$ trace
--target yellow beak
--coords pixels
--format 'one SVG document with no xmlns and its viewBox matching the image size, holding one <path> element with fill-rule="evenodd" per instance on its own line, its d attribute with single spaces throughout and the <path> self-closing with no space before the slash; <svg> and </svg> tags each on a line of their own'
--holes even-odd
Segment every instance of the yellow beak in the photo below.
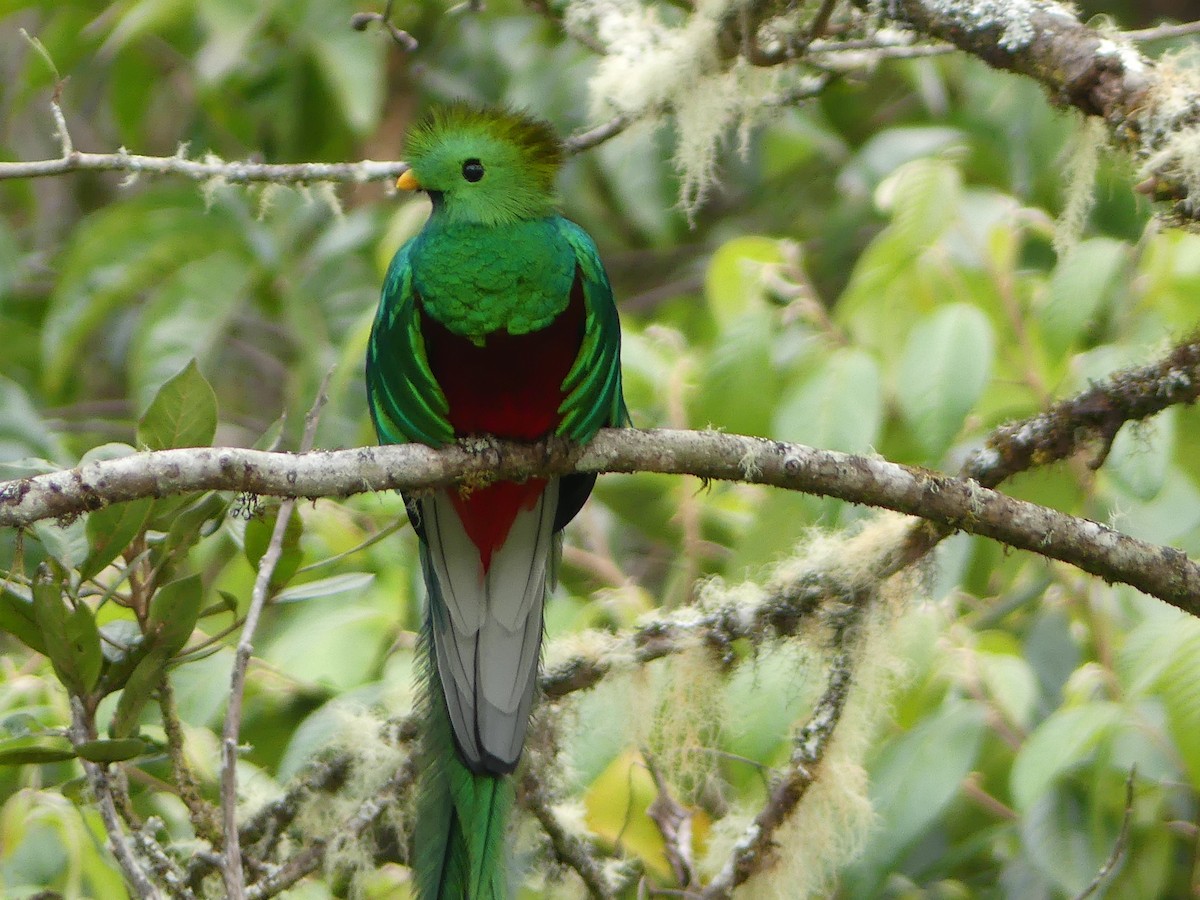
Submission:
<svg viewBox="0 0 1200 900">
<path fill-rule="evenodd" d="M 401 174 L 396 182 L 396 187 L 401 190 L 410 191 L 414 191 L 421 190 L 421 186 L 410 168 Z"/>
</svg>

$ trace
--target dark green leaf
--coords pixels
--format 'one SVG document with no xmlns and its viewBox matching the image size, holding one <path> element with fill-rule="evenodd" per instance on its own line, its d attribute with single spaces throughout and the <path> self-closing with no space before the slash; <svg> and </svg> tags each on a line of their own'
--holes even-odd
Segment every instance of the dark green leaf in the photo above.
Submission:
<svg viewBox="0 0 1200 900">
<path fill-rule="evenodd" d="M 91 692 L 98 680 L 103 662 L 99 635 L 92 609 L 80 601 L 66 618 L 66 634 L 76 658 L 76 666 L 85 692 Z"/>
<path fill-rule="evenodd" d="M 31 531 L 49 555 L 67 569 L 74 569 L 87 557 L 88 549 L 85 525 L 82 517 L 74 519 L 65 525 L 52 520 L 40 520 L 32 526 Z"/>
<path fill-rule="evenodd" d="M 773 333 L 772 315 L 763 308 L 737 317 L 721 332 L 704 368 L 698 391 L 693 402 L 689 404 L 690 419 L 696 427 L 706 427 L 715 423 L 740 433 L 765 435 L 769 427 L 778 392 L 778 378 L 771 359 Z"/>
<path fill-rule="evenodd" d="M 24 388 L 0 374 L 0 410 L 4 411 L 0 419 L 0 460 L 8 461 L 31 457 L 60 458 L 63 454 L 63 448 L 57 437 L 48 426 Z M 4 477 L 19 477 L 14 473 Z"/>
<path fill-rule="evenodd" d="M 281 553 L 270 582 L 271 590 L 276 590 L 287 583 L 295 573 L 302 561 L 300 546 L 303 524 L 299 515 L 293 506 L 292 514 L 285 530 L 281 548 Z M 245 529 L 244 544 L 246 558 L 253 567 L 257 568 L 269 545 L 279 508 L 277 503 L 270 506 L 267 513 L 248 522 Z"/>
<path fill-rule="evenodd" d="M 889 743 L 874 768 L 871 789 L 873 804 L 882 821 L 863 859 L 862 868 L 884 874 L 902 852 L 920 838 L 959 790 L 962 781 L 975 765 L 986 728 L 986 715 L 981 705 L 967 702 L 952 702 L 908 732 Z M 936 762 L 930 758 L 931 748 L 936 748 Z"/>
<path fill-rule="evenodd" d="M 163 647 L 154 647 L 136 666 L 125 684 L 109 727 L 110 736 L 114 738 L 125 738 L 135 733 L 137 729 L 141 712 L 161 683 L 166 664 L 169 656 Z"/>
<path fill-rule="evenodd" d="M 1128 244 L 1108 238 L 1093 238 L 1081 242 L 1060 259 L 1048 286 L 1045 304 L 1041 311 L 1040 320 L 1046 345 L 1053 357 L 1062 357 L 1071 348 L 1079 345 L 1102 321 L 1123 269 L 1127 265 L 1129 252 Z"/>
<path fill-rule="evenodd" d="M 12 635 L 35 651 L 45 654 L 46 650 L 40 626 L 37 621 L 34 605 L 31 598 L 23 598 L 6 586 L 0 590 L 0 629 Z"/>
<path fill-rule="evenodd" d="M 374 579 L 375 574 L 367 572 L 355 572 L 336 575 L 290 587 L 278 593 L 274 599 L 276 603 L 290 603 L 332 596 L 344 593 L 363 591 Z"/>
<path fill-rule="evenodd" d="M 909 336 L 900 369 L 897 387 L 898 400 L 920 443 L 932 457 L 939 458 L 960 430 L 964 420 L 986 386 L 991 369 L 994 341 L 991 323 L 977 308 L 958 302 L 940 309 L 915 326 Z"/>
<path fill-rule="evenodd" d="M 150 645 L 145 641 L 138 623 L 130 619 L 115 619 L 100 626 L 101 642 L 101 650 L 106 662 L 100 683 L 102 693 L 107 695 L 123 687 L 134 669 L 149 651 Z"/>
<path fill-rule="evenodd" d="M 147 625 L 151 643 L 157 648 L 161 648 L 171 657 L 184 646 L 194 630 L 199 615 L 203 590 L 200 575 L 193 575 L 166 584 L 157 590 L 152 601 Z"/>
<path fill-rule="evenodd" d="M 213 603 L 203 609 L 200 614 L 200 619 L 213 615 L 224 613 L 231 613 L 236 615 L 238 607 L 238 598 L 229 592 L 224 590 L 218 590 L 217 593 L 220 598 L 220 602 Z"/>
<path fill-rule="evenodd" d="M 193 358 L 179 373 L 163 384 L 138 424 L 138 443 L 147 449 L 158 450 L 179 447 L 211 446 L 217 423 L 217 406 L 215 393 L 203 376 Z"/>
<path fill-rule="evenodd" d="M 59 762 L 75 758 L 75 752 L 67 738 L 61 736 L 41 735 L 15 738 L 0 742 L 0 765 L 41 764 Z"/>
<path fill-rule="evenodd" d="M 80 567 L 80 578 L 86 580 L 95 576 L 122 553 L 140 532 L 149 515 L 154 502 L 151 498 L 142 498 L 137 500 L 116 504 L 90 513 L 87 518 L 86 529 L 90 551 Z"/>
<path fill-rule="evenodd" d="M 101 739 L 89 741 L 75 746 L 74 750 L 78 757 L 92 762 L 103 763 L 119 762 L 134 758 L 147 752 L 151 747 L 138 738 L 125 738 L 116 740 L 109 740 Z"/>
<path fill-rule="evenodd" d="M 60 681 L 72 694 L 81 695 L 86 692 L 83 674 L 80 670 L 76 652 L 68 635 L 68 610 L 63 601 L 60 585 L 51 579 L 47 571 L 43 570 L 38 573 L 33 589 L 33 605 L 36 619 L 47 654 Z"/>
<path fill-rule="evenodd" d="M 1016 808 L 1020 811 L 1030 810 L 1046 793 L 1061 775 L 1087 758 L 1101 739 L 1110 734 L 1122 719 L 1122 710 L 1116 703 L 1096 701 L 1077 707 L 1060 709 L 1044 720 L 1022 745 L 1011 771 L 1011 792 Z"/>
<path fill-rule="evenodd" d="M 784 393 L 775 417 L 773 436 L 781 440 L 798 441 L 824 449 L 858 452 L 867 451 L 876 440 L 882 420 L 883 404 L 879 366 L 870 354 L 855 348 L 840 348 L 829 355 L 828 360 L 811 371 Z"/>
</svg>

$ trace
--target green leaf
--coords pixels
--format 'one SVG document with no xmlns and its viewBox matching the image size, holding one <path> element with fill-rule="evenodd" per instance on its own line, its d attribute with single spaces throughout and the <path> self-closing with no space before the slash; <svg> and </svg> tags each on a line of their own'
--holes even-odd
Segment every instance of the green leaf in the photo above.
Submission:
<svg viewBox="0 0 1200 900">
<path fill-rule="evenodd" d="M 99 678 L 103 661 L 98 630 L 92 610 L 84 602 L 78 602 L 66 619 L 66 636 L 75 655 L 76 667 L 85 693 L 90 693 L 95 687 Z"/>
<path fill-rule="evenodd" d="M 899 404 L 922 446 L 931 457 L 940 458 L 961 428 L 966 417 L 987 385 L 992 363 L 994 339 L 991 324 L 978 308 L 965 304 L 952 304 L 935 312 L 916 325 L 909 334 L 898 375 L 897 388 Z"/>
<path fill-rule="evenodd" d="M 1176 408 L 1168 408 L 1151 420 L 1128 423 L 1119 431 L 1105 460 L 1103 470 L 1114 478 L 1125 491 L 1140 500 L 1148 501 L 1154 499 L 1164 486 L 1175 446 L 1176 430 Z"/>
<path fill-rule="evenodd" d="M 150 646 L 145 640 L 138 623 L 130 619 L 121 618 L 107 622 L 99 628 L 101 636 L 101 650 L 106 663 L 100 683 L 101 692 L 106 695 L 122 688 L 137 665 L 149 651 Z"/>
<path fill-rule="evenodd" d="M 1022 845 L 1041 873 L 1066 896 L 1072 897 L 1081 894 L 1104 860 L 1088 827 L 1093 813 L 1087 807 L 1086 799 L 1064 790 L 1054 790 L 1043 795 L 1019 820 Z"/>
<path fill-rule="evenodd" d="M 945 151 L 952 147 L 965 145 L 969 137 L 958 129 L 940 126 L 902 126 L 887 128 L 871 135 L 862 145 L 844 170 L 845 187 L 859 193 L 869 193 L 883 180 L 906 164 L 916 161 L 930 161 L 922 159 Z"/>
<path fill-rule="evenodd" d="M 203 376 L 193 358 L 179 373 L 163 384 L 139 422 L 137 431 L 138 443 L 149 451 L 181 447 L 209 447 L 215 434 L 217 419 L 217 406 L 215 393 Z"/>
<path fill-rule="evenodd" d="M 147 404 L 161 384 L 194 360 L 210 365 L 224 347 L 233 318 L 238 310 L 247 307 L 254 272 L 242 255 L 227 251 L 218 251 L 179 269 L 158 285 L 142 314 L 129 351 L 129 372 L 134 399 Z M 212 442 L 210 436 L 192 442 L 193 446 Z M 206 395 L 202 399 L 208 409 L 209 403 Z"/>
<path fill-rule="evenodd" d="M 163 647 L 154 647 L 136 666 L 125 684 L 109 727 L 109 735 L 114 738 L 126 738 L 133 734 L 137 729 L 141 712 L 161 683 L 169 655 Z"/>
<path fill-rule="evenodd" d="M 372 572 L 354 572 L 336 575 L 290 587 L 278 593 L 273 600 L 277 603 L 291 603 L 332 596 L 344 593 L 357 592 L 366 588 L 376 578 Z"/>
<path fill-rule="evenodd" d="M 68 633 L 68 610 L 62 599 L 61 586 L 44 570 L 39 572 L 33 587 L 33 605 L 36 619 L 47 654 L 61 683 L 74 695 L 84 695 L 87 690 L 76 650 Z M 78 622 L 71 631 L 78 634 Z M 99 649 L 97 636 L 97 654 Z"/>
<path fill-rule="evenodd" d="M 228 613 L 236 615 L 239 603 L 238 598 L 230 592 L 223 590 L 217 590 L 220 601 L 211 604 L 203 609 L 200 614 L 200 619 L 213 615 Z"/>
<path fill-rule="evenodd" d="M 976 657 L 980 676 L 990 696 L 1009 721 L 1023 728 L 1028 728 L 1032 722 L 1038 698 L 1038 687 L 1037 678 L 1027 660 L 1016 654 L 983 652 L 977 652 Z"/>
<path fill-rule="evenodd" d="M 107 763 L 125 761 L 144 754 L 151 749 L 149 745 L 137 738 L 126 738 L 117 740 L 98 739 L 82 743 L 74 747 L 75 754 L 82 759 L 98 763 Z"/>
<path fill-rule="evenodd" d="M 768 311 L 760 310 L 756 313 L 739 316 L 720 332 L 717 343 L 704 366 L 699 389 L 689 406 L 690 418 L 695 426 L 704 427 L 717 424 L 732 431 L 745 434 L 764 435 L 769 428 L 778 392 L 778 380 L 771 358 L 773 338 L 772 319 Z"/>
<path fill-rule="evenodd" d="M 986 715 L 982 705 L 972 702 L 951 702 L 906 733 L 889 743 L 872 769 L 871 793 L 873 805 L 881 821 L 864 856 L 864 869 L 883 872 L 939 818 L 943 810 L 958 793 L 962 782 L 975 766 L 986 727 Z M 930 757 L 931 748 L 936 748 L 936 761 Z"/>
<path fill-rule="evenodd" d="M 778 240 L 762 236 L 742 236 L 728 241 L 720 246 L 712 256 L 705 277 L 705 297 L 712 315 L 722 331 L 727 330 L 739 317 L 764 310 L 764 273 L 771 267 L 778 267 L 784 260 Z"/>
<path fill-rule="evenodd" d="M 272 591 L 287 584 L 301 564 L 302 558 L 300 543 L 304 525 L 294 506 L 286 527 L 281 548 L 281 553 L 270 582 Z M 274 503 L 270 511 L 247 522 L 244 535 L 244 553 L 251 566 L 257 568 L 269 545 L 279 510 L 278 504 Z"/>
<path fill-rule="evenodd" d="M 86 557 L 88 550 L 85 522 L 81 516 L 64 525 L 50 520 L 42 520 L 35 523 L 30 530 L 42 545 L 46 552 L 66 569 L 73 569 L 79 566 Z"/>
<path fill-rule="evenodd" d="M 956 167 L 943 160 L 925 158 L 906 163 L 879 185 L 875 198 L 880 208 L 892 212 L 892 228 L 897 236 L 916 253 L 925 252 L 956 218 L 962 190 L 962 178 Z"/>
<path fill-rule="evenodd" d="M 0 629 L 11 634 L 30 648 L 40 653 L 46 654 L 46 649 L 41 630 L 37 620 L 32 597 L 22 597 L 9 587 L 0 588 Z"/>
<path fill-rule="evenodd" d="M 345 25 L 343 16 L 337 14 L 336 8 L 324 3 L 308 2 L 295 5 L 306 9 L 304 26 L 297 32 L 308 38 L 310 53 L 331 94 L 338 104 L 347 123 L 354 132 L 364 135 L 375 125 L 382 109 L 384 92 L 383 43 L 376 41 L 364 42 L 361 36 Z"/>
<path fill-rule="evenodd" d="M 193 187 L 152 189 L 137 197 L 105 206 L 85 219 L 56 269 L 57 279 L 42 331 L 43 379 L 50 398 L 61 398 L 68 381 L 81 369 L 80 360 L 88 357 L 89 341 L 118 310 L 129 307 L 130 298 L 161 289 L 181 267 L 189 267 L 197 257 L 211 255 L 215 249 L 238 241 L 238 230 L 232 217 L 217 207 L 207 211 Z M 209 301 L 220 305 L 228 299 L 215 290 Z M 177 370 L 186 360 L 185 356 L 171 371 Z"/>
<path fill-rule="evenodd" d="M 1146 623 L 1134 636 L 1127 651 L 1131 656 L 1138 651 L 1136 677 L 1132 688 L 1144 690 L 1151 687 L 1158 695 L 1166 711 L 1168 729 L 1175 750 L 1181 758 L 1192 785 L 1200 787 L 1200 691 L 1196 690 L 1200 680 L 1200 622 L 1173 610 L 1165 612 L 1161 623 Z"/>
<path fill-rule="evenodd" d="M 1010 785 L 1013 800 L 1018 811 L 1026 811 L 1032 808 L 1064 773 L 1085 760 L 1100 741 L 1113 732 L 1120 722 L 1124 713 L 1116 703 L 1096 701 L 1077 707 L 1059 709 L 1044 720 L 1022 745 L 1011 770 Z"/>
<path fill-rule="evenodd" d="M 200 575 L 193 575 L 166 584 L 157 590 L 152 600 L 147 625 L 148 639 L 156 649 L 161 647 L 170 658 L 184 646 L 194 630 L 199 615 L 203 593 Z"/>
<path fill-rule="evenodd" d="M 0 374 L 0 410 L 4 411 L 0 419 L 0 460 L 8 461 L 31 457 L 60 459 L 65 455 L 61 443 L 46 423 L 32 401 L 28 393 L 18 384 Z"/>
<path fill-rule="evenodd" d="M 775 419 L 772 436 L 780 440 L 797 441 L 825 449 L 858 452 L 870 449 L 878 436 L 883 414 L 883 404 L 880 371 L 875 359 L 863 350 L 845 347 L 835 350 L 811 375 L 784 391 Z"/>
<path fill-rule="evenodd" d="M 105 57 L 118 56 L 118 51 L 147 34 L 160 34 L 185 18 L 193 6 L 185 0 L 139 0 L 122 8 L 101 50 Z"/>
<path fill-rule="evenodd" d="M 75 751 L 66 737 L 47 735 L 37 735 L 14 738 L 0 742 L 0 765 L 44 764 L 64 761 L 75 758 Z"/>
<path fill-rule="evenodd" d="M 113 505 L 89 513 L 86 524 L 86 532 L 90 550 L 79 570 L 80 578 L 86 580 L 94 577 L 122 553 L 139 534 L 149 515 L 154 502 L 152 498 L 143 498 Z"/>
<path fill-rule="evenodd" d="M 1052 356 L 1059 357 L 1078 346 L 1099 327 L 1117 287 L 1124 282 L 1121 276 L 1128 263 L 1129 247 L 1122 242 L 1107 238 L 1092 238 L 1077 245 L 1059 261 L 1050 280 L 1039 318 L 1045 343 Z"/>
</svg>

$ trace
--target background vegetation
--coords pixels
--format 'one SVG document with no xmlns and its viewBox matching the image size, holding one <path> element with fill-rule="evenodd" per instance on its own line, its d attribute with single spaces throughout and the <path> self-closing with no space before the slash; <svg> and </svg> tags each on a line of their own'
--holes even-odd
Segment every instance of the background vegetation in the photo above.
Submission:
<svg viewBox="0 0 1200 900">
<path fill-rule="evenodd" d="M 1200 235 L 1159 227 L 1126 159 L 1101 152 L 1101 136 L 1031 83 L 953 54 L 858 67 L 721 146 L 715 186 L 692 213 L 680 208 L 672 127 L 638 126 L 572 159 L 560 184 L 564 210 L 596 237 L 620 298 L 628 400 L 637 426 L 716 427 L 952 471 L 995 425 L 1030 415 L 1119 368 L 1148 360 L 1195 327 L 1200 286 Z M 1107 897 L 1183 897 L 1200 891 L 1200 623 L 1128 588 L 1108 586 L 1069 567 L 961 535 L 896 593 L 859 676 L 844 751 L 824 777 L 846 780 L 786 852 L 840 897 L 1077 896 L 1110 858 L 1126 817 L 1126 779 L 1136 765 L 1128 832 Z M 338 189 L 250 188 L 82 173 L 0 183 L 0 479 L 171 443 L 169 414 L 201 411 L 192 437 L 221 444 L 294 447 L 322 377 L 333 371 L 316 447 L 372 444 L 361 381 L 365 342 L 387 259 L 423 222 L 427 204 L 370 184 Z M 78 148 L 278 162 L 402 158 L 403 131 L 416 113 L 450 96 L 525 106 L 567 133 L 590 124 L 588 80 L 597 63 L 552 20 L 509 0 L 475 13 L 421 1 L 394 16 L 421 44 L 405 55 L 379 30 L 351 31 L 346 1 L 122 0 L 112 3 L 0 2 L 0 158 L 43 159 L 59 153 L 48 106 L 56 75 L 18 30 L 37 37 L 63 76 L 62 107 Z M 56 677 L 28 617 L 39 563 L 89 608 L 106 637 L 107 675 L 121 662 L 117 637 L 156 613 L 135 610 L 137 566 L 149 563 L 200 616 L 195 634 L 160 635 L 177 707 L 199 795 L 214 798 L 232 641 L 274 518 L 270 502 L 216 495 L 133 504 L 0 537 L 0 565 L 7 571 L 0 623 L 0 894 L 116 898 L 125 890 L 63 734 L 71 718 L 63 680 L 101 684 L 99 659 Z M 734 648 L 740 661 L 726 677 L 693 655 L 631 671 L 548 711 L 560 760 L 551 789 L 573 820 L 644 866 L 648 885 L 673 883 L 661 833 L 647 813 L 657 765 L 692 815 L 701 873 L 720 863 L 736 823 L 756 808 L 816 695 L 822 648 L 813 640 L 780 647 Z M 420 593 L 414 546 L 396 496 L 301 504 L 258 638 L 246 701 L 240 782 L 247 808 L 272 800 L 329 745 L 388 755 L 378 716 L 407 711 Z M 832 547 L 816 534 L 854 527 L 869 511 L 798 494 L 654 475 L 606 476 L 567 539 L 560 592 L 546 615 L 550 644 L 580 646 L 587 629 L 614 630 Z M 1010 493 L 1200 555 L 1200 417 L 1183 407 L 1121 432 L 1099 470 L 1083 457 L 1017 477 Z M 118 737 L 140 734 L 138 754 L 122 765 L 136 816 L 161 820 L 160 837 L 181 853 L 203 846 L 173 779 L 161 714 L 149 688 L 110 693 L 97 716 Z M 383 838 L 384 865 L 366 869 L 346 847 L 289 897 L 405 896 L 407 871 Z M 581 891 L 527 820 L 521 831 L 527 896 Z M 353 808 L 331 799 L 295 825 L 314 834 Z M 785 897 L 797 882 L 785 871 L 772 884 Z M 869 772 L 869 813 L 855 772 Z"/>
</svg>

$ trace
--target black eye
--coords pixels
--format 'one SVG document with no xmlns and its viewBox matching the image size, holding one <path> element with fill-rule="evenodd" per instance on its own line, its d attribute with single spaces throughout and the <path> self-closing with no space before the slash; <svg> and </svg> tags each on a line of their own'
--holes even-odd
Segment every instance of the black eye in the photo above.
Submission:
<svg viewBox="0 0 1200 900">
<path fill-rule="evenodd" d="M 474 183 L 479 181 L 484 177 L 485 171 L 480 159 L 468 159 L 463 163 L 462 170 L 463 177 L 469 182 Z"/>
</svg>

